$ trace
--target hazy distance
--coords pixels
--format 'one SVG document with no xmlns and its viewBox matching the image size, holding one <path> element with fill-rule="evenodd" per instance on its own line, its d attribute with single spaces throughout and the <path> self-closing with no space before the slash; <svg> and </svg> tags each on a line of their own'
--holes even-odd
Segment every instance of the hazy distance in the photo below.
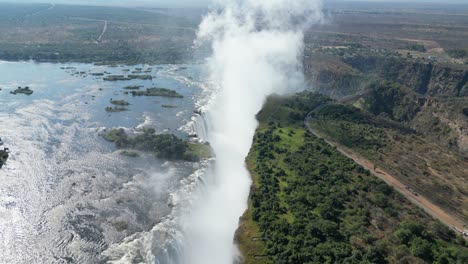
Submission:
<svg viewBox="0 0 468 264">
<path fill-rule="evenodd" d="M 45 3 L 68 4 L 93 5 L 112 6 L 143 6 L 166 7 L 207 7 L 210 3 L 224 1 L 222 0 L 176 0 L 178 1 L 170 0 L 56 0 L 52 1 L 42 0 L 0 0 L 0 2 L 21 3 Z M 429 3 L 452 4 L 467 4 L 466 0 L 361 0 L 357 1 L 353 0 L 331 0 L 330 2 L 366 2 L 385 3 L 383 2 L 392 3 Z"/>
</svg>

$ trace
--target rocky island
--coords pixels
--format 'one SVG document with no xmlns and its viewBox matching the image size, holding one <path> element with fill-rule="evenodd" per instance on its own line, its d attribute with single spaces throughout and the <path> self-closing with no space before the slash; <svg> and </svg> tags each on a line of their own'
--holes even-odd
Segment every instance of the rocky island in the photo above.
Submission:
<svg viewBox="0 0 468 264">
<path fill-rule="evenodd" d="M 15 95 L 20 93 L 21 94 L 31 95 L 33 92 L 33 90 L 32 90 L 27 86 L 23 88 L 21 87 L 19 87 L 15 90 L 10 92 L 10 93 Z"/>
<path fill-rule="evenodd" d="M 145 90 L 147 91 L 133 91 L 130 93 L 134 96 L 155 96 L 166 97 L 183 98 L 183 95 L 180 94 L 173 90 L 168 89 L 164 88 L 149 88 Z"/>
<path fill-rule="evenodd" d="M 154 129 L 148 128 L 143 129 L 140 134 L 133 136 L 129 136 L 123 129 L 119 129 L 112 129 L 104 133 L 102 136 L 105 140 L 115 143 L 116 147 L 120 149 L 124 149 L 137 150 L 154 154 L 157 158 L 172 160 L 198 161 L 201 159 L 209 158 L 213 156 L 212 148 L 208 144 L 192 143 L 179 138 L 172 134 L 156 134 Z M 132 153 L 132 151 L 128 151 L 125 153 Z"/>
<path fill-rule="evenodd" d="M 0 150 L 0 170 L 6 162 L 9 156 L 9 152 L 10 152 L 8 148 L 4 148 L 3 150 Z M 3 142 L 0 137 L 0 146 L 4 145 L 3 144 Z"/>
<path fill-rule="evenodd" d="M 111 104 L 119 106 L 126 106 L 130 105 L 130 103 L 124 100 L 112 100 L 111 98 L 110 102 Z"/>
<path fill-rule="evenodd" d="M 128 108 L 120 106 L 116 106 L 112 107 L 107 107 L 106 106 L 105 111 L 110 113 L 115 112 L 119 112 L 128 111 Z"/>
<path fill-rule="evenodd" d="M 132 79 L 147 80 L 151 80 L 154 78 L 150 75 L 143 75 L 131 74 L 127 76 L 129 77 L 128 78 Z"/>
<path fill-rule="evenodd" d="M 131 80 L 131 78 L 127 77 L 126 77 L 123 75 L 110 75 L 108 76 L 103 78 L 104 81 L 122 81 Z"/>
<path fill-rule="evenodd" d="M 122 89 L 131 90 L 137 90 L 143 87 L 144 86 L 138 85 L 128 85 L 130 86 L 126 86 Z"/>
</svg>

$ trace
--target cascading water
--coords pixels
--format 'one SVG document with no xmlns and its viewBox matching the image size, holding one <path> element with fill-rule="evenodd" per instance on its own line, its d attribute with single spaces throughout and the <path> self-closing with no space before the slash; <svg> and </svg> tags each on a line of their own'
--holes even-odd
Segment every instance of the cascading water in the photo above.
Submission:
<svg viewBox="0 0 468 264">
<path fill-rule="evenodd" d="M 249 174 L 245 166 L 245 159 L 250 148 L 257 124 L 255 117 L 267 96 L 274 93 L 283 93 L 304 89 L 301 65 L 303 46 L 303 30 L 308 23 L 320 21 L 321 0 L 272 0 L 267 2 L 259 0 L 226 0 L 219 2 L 221 8 L 216 9 L 204 18 L 199 30 L 197 44 L 207 44 L 212 46 L 213 54 L 206 63 L 210 78 L 203 84 L 196 84 L 205 90 L 205 98 L 202 103 L 197 104 L 198 109 L 202 109 L 181 129 L 196 135 L 200 142 L 210 142 L 216 156 L 216 161 L 205 161 L 196 172 L 180 183 L 181 188 L 171 194 L 170 203 L 173 207 L 173 212 L 147 234 L 139 238 L 129 238 L 129 241 L 143 245 L 163 245 L 157 249 L 147 250 L 146 262 L 161 264 L 230 264 L 242 258 L 233 241 L 239 218 L 246 209 L 249 189 L 251 183 Z"/>
<path fill-rule="evenodd" d="M 206 142 L 209 138 L 208 133 L 209 126 L 208 124 L 209 120 L 207 118 L 206 113 L 204 113 L 200 112 L 200 113 L 194 116 L 191 121 L 188 125 L 190 131 L 193 131 L 193 135 L 196 135 L 196 139 L 202 142 Z"/>
<path fill-rule="evenodd" d="M 250 183 L 250 177 L 245 165 L 245 158 L 248 154 L 257 125 L 255 115 L 261 108 L 267 96 L 274 93 L 282 93 L 304 87 L 301 65 L 301 57 L 303 49 L 303 30 L 307 24 L 321 20 L 321 1 L 317 0 L 227 0 L 219 2 L 219 7 L 206 16 L 200 26 L 197 44 L 208 44 L 212 46 L 213 54 L 207 61 L 211 79 L 214 84 L 214 99 L 205 116 L 195 122 L 194 128 L 209 141 L 216 155 L 216 163 L 202 176 L 203 182 L 195 193 L 190 212 L 182 216 L 183 245 L 177 246 L 183 250 L 174 263 L 191 264 L 230 264 L 241 257 L 233 241 L 234 233 L 238 226 L 238 219 L 246 209 Z M 200 121 L 204 124 L 199 127 Z"/>
</svg>

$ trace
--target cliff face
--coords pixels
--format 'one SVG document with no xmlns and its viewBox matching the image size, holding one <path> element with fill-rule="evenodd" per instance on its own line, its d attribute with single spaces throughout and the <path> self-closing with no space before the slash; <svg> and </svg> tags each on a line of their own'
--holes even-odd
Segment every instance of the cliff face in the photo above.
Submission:
<svg viewBox="0 0 468 264">
<path fill-rule="evenodd" d="M 468 106 L 468 100 L 465 98 L 450 98 L 446 99 L 442 98 L 432 98 L 427 99 L 421 110 L 410 123 L 410 126 L 417 131 L 430 135 L 436 140 L 451 148 L 454 148 L 458 150 L 468 158 L 468 118 L 463 113 L 463 109 Z"/>
<path fill-rule="evenodd" d="M 422 95 L 439 96 L 453 96 L 457 97 L 468 96 L 468 69 L 460 66 L 450 66 L 425 62 L 417 62 L 401 58 L 393 57 L 357 56 L 346 58 L 342 61 L 365 74 L 374 75 L 375 77 L 392 81 L 413 89 L 416 92 Z"/>
<path fill-rule="evenodd" d="M 468 73 L 466 70 L 449 68 L 450 67 L 435 67 L 432 71 L 430 81 L 428 87 L 429 95 L 435 96 L 440 95 L 456 96 L 459 97 L 468 96 L 468 83 L 467 85 L 468 77 Z"/>
<path fill-rule="evenodd" d="M 417 61 L 401 57 L 367 56 L 356 56 L 341 58 L 335 58 L 315 56 L 304 60 L 304 69 L 307 80 L 314 91 L 327 95 L 333 98 L 343 100 L 358 95 L 372 95 L 371 82 L 377 80 L 387 80 L 403 86 L 401 93 L 406 93 L 407 96 L 395 97 L 401 99 L 401 103 L 386 99 L 381 102 L 384 106 L 401 105 L 413 105 L 418 106 L 409 117 L 400 121 L 418 132 L 431 135 L 434 139 L 445 145 L 457 149 L 468 157 L 468 119 L 463 113 L 463 109 L 468 109 L 468 67 L 457 65 L 448 65 Z"/>
<path fill-rule="evenodd" d="M 357 69 L 337 59 L 323 56 L 317 56 L 306 59 L 304 62 L 304 71 L 307 81 L 314 91 L 331 97 L 337 99 L 356 94 L 366 89 L 367 81 L 367 77 Z"/>
</svg>

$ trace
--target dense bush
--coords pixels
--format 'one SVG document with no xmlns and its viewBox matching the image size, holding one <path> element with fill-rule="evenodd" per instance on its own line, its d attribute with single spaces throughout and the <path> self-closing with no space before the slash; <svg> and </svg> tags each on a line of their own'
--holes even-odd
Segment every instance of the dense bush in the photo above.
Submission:
<svg viewBox="0 0 468 264">
<path fill-rule="evenodd" d="M 426 47 L 425 49 L 424 45 L 417 44 L 413 44 L 411 45 L 410 45 L 406 48 L 409 50 L 411 50 L 421 52 L 426 52 Z"/>
<path fill-rule="evenodd" d="M 466 50 L 458 49 L 451 49 L 453 50 L 448 50 L 447 52 L 450 57 L 455 58 L 462 58 L 467 57 L 468 54 Z"/>
<path fill-rule="evenodd" d="M 398 84 L 384 81 L 382 82 L 376 82 L 370 85 L 371 92 L 365 99 L 364 109 L 376 115 L 385 114 L 397 121 L 410 121 L 420 110 L 420 106 L 417 97 L 411 93 L 409 93 L 403 89 L 403 87 Z"/>
<path fill-rule="evenodd" d="M 114 129 L 105 133 L 103 137 L 107 140 L 115 143 L 118 148 L 128 148 L 155 153 L 157 157 L 165 159 L 190 159 L 187 155 L 189 148 L 188 143 L 172 134 L 155 134 L 155 129 L 144 129 L 144 132 L 134 137 L 129 137 L 123 129 Z"/>
<path fill-rule="evenodd" d="M 464 108 L 463 111 L 464 115 L 468 117 L 468 108 Z"/>
<path fill-rule="evenodd" d="M 412 260 L 433 263 L 468 263 L 468 249 L 463 247 L 463 242 L 457 241 L 454 233 L 446 227 L 435 221 L 408 202 L 383 182 L 372 176 L 363 167 L 359 166 L 322 140 L 310 135 L 296 120 L 288 118 L 291 112 L 303 113 L 301 109 L 310 109 L 306 107 L 294 108 L 297 98 L 282 99 L 276 98 L 268 102 L 261 114 L 263 121 L 254 139 L 254 144 L 248 159 L 254 180 L 254 186 L 251 193 L 252 219 L 259 227 L 272 263 L 300 264 L 305 263 L 404 263 Z M 353 110 L 334 107 L 327 109 L 323 109 L 326 113 L 339 115 L 343 113 L 354 115 L 359 119 L 364 118 Z M 279 113 L 277 109 L 283 109 L 286 113 Z M 273 121 L 276 116 L 278 122 Z"/>
</svg>

